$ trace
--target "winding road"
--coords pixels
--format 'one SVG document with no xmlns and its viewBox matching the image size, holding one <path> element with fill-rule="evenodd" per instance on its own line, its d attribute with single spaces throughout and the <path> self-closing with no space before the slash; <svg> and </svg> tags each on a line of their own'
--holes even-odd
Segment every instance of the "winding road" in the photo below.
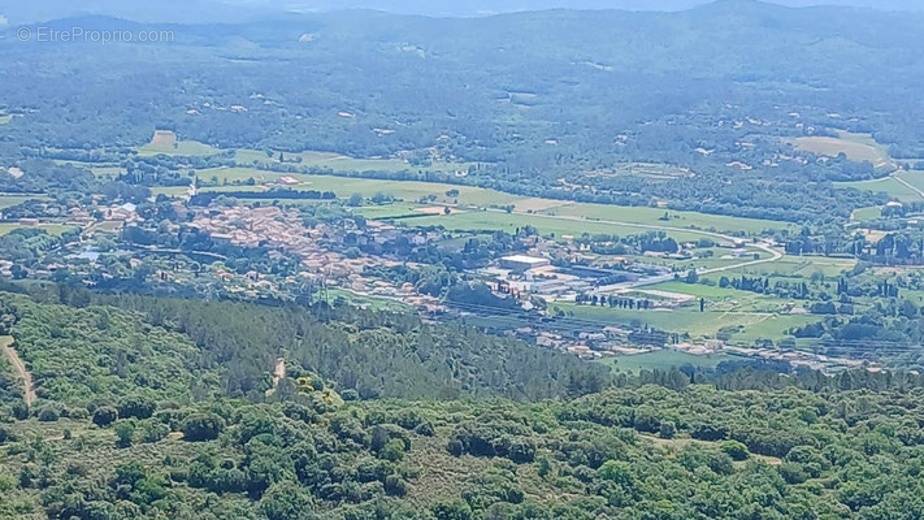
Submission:
<svg viewBox="0 0 924 520">
<path fill-rule="evenodd" d="M 734 243 L 742 242 L 741 238 L 721 233 L 680 227 L 651 224 L 645 224 L 598 219 L 592 219 L 576 216 L 548 215 L 515 211 L 515 213 L 537 218 L 583 222 L 601 223 L 617 226 L 671 232 L 682 232 Z M 784 257 L 784 253 L 761 241 L 753 241 L 746 244 L 770 255 L 769 257 L 756 259 L 714 268 L 697 270 L 698 275 L 707 275 L 776 262 Z M 674 279 L 674 274 L 647 278 L 629 282 L 600 287 L 597 292 L 604 292 L 659 284 Z M 488 211 L 502 212 L 506 211 L 493 209 Z"/>
</svg>

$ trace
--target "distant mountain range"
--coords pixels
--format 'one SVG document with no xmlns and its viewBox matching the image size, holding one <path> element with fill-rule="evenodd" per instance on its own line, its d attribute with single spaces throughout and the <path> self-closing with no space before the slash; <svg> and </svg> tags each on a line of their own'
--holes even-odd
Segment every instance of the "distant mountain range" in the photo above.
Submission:
<svg viewBox="0 0 924 520">
<path fill-rule="evenodd" d="M 155 2 L 135 0 L 40 0 L 29 2 L 18 0 L 0 0 L 0 25 L 27 23 L 89 14 L 110 16 L 145 22 L 201 23 L 206 22 L 230 23 L 269 17 L 289 12 L 324 11 L 348 9 L 371 9 L 396 13 L 435 16 L 478 16 L 511 12 L 565 8 L 572 9 L 605 9 L 667 11 L 685 10 L 710 3 L 714 0 L 442 0 L 159 0 Z M 772 3 L 793 7 L 828 5 L 873 8 L 884 10 L 924 11 L 924 2 L 917 0 L 772 0 Z M 733 3 L 750 3 L 754 0 L 718 0 Z"/>
</svg>

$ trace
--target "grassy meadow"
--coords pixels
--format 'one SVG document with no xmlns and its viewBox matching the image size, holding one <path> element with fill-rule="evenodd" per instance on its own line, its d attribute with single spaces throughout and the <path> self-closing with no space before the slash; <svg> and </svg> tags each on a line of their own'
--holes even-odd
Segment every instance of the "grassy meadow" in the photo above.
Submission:
<svg viewBox="0 0 924 520">
<path fill-rule="evenodd" d="M 796 138 L 788 141 L 800 150 L 823 156 L 835 157 L 843 152 L 850 161 L 863 162 L 869 162 L 878 168 L 891 165 L 891 159 L 887 148 L 876 142 L 872 135 L 838 131 L 836 137 L 824 136 L 810 136 Z"/>
<path fill-rule="evenodd" d="M 706 214 L 694 212 L 677 211 L 646 207 L 629 207 L 584 203 L 572 203 L 545 210 L 544 214 L 556 216 L 581 217 L 590 220 L 601 220 L 633 222 L 649 222 L 657 225 L 681 228 L 691 228 L 723 232 L 755 234 L 770 229 L 795 229 L 794 225 L 784 222 Z"/>
<path fill-rule="evenodd" d="M 589 233 L 626 235 L 667 227 L 669 234 L 679 240 L 694 241 L 704 237 L 703 233 L 684 230 L 691 229 L 736 234 L 753 234 L 769 229 L 792 229 L 791 223 L 711 215 L 694 212 L 670 211 L 645 207 L 627 207 L 565 202 L 556 200 L 517 196 L 488 189 L 439 183 L 314 175 L 289 174 L 250 168 L 233 167 L 201 170 L 197 173 L 201 181 L 218 186 L 204 187 L 203 191 L 257 191 L 267 189 L 264 185 L 278 182 L 283 176 L 295 179 L 298 183 L 286 187 L 304 190 L 333 191 L 342 199 L 357 194 L 367 198 L 383 195 L 393 198 L 401 205 L 398 216 L 406 213 L 408 203 L 421 201 L 421 207 L 448 205 L 463 207 L 462 211 L 448 215 L 426 215 L 423 210 L 421 218 L 407 219 L 405 224 L 422 226 L 441 225 L 451 230 L 494 230 L 513 231 L 528 224 L 547 234 L 564 235 L 578 235 Z M 378 206 L 373 211 L 361 210 L 371 218 L 385 218 L 392 213 Z M 513 205 L 513 213 L 482 210 Z M 157 189 L 157 193 L 182 194 L 185 189 Z M 235 184 L 253 181 L 253 186 Z"/>
<path fill-rule="evenodd" d="M 61 224 L 41 224 L 33 226 L 29 226 L 13 223 L 0 223 L 0 236 L 8 234 L 13 231 L 19 229 L 39 229 L 45 231 L 51 235 L 58 236 L 75 227 Z"/>
<path fill-rule="evenodd" d="M 0 210 L 18 205 L 29 200 L 43 199 L 44 197 L 40 195 L 31 195 L 9 194 L 0 193 Z"/>
<path fill-rule="evenodd" d="M 139 148 L 137 153 L 141 156 L 152 156 L 160 154 L 183 156 L 200 156 L 202 157 L 219 154 L 221 150 L 210 145 L 196 141 L 184 140 L 180 140 L 175 143 L 175 145 L 150 143 Z"/>
</svg>

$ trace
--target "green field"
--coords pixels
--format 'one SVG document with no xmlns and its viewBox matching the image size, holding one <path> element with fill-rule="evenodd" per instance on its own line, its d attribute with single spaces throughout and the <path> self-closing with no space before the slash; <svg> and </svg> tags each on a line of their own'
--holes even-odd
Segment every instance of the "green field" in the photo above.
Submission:
<svg viewBox="0 0 924 520">
<path fill-rule="evenodd" d="M 856 264 L 856 259 L 836 258 L 817 256 L 793 256 L 787 255 L 775 262 L 755 265 L 713 274 L 706 277 L 718 281 L 721 276 L 731 277 L 745 274 L 750 275 L 775 276 L 791 278 L 796 277 L 809 277 L 816 272 L 828 277 L 835 277 L 847 270 L 852 269 Z"/>
<path fill-rule="evenodd" d="M 574 203 L 543 211 L 548 215 L 555 215 L 624 222 L 646 222 L 658 225 L 681 228 L 692 228 L 733 233 L 743 232 L 751 234 L 770 229 L 795 229 L 794 225 L 782 222 L 765 220 L 677 211 L 646 207 L 630 207 L 583 203 Z M 665 215 L 669 217 L 662 221 Z"/>
<path fill-rule="evenodd" d="M 900 177 L 913 186 L 919 182 L 918 177 L 922 175 L 920 172 L 908 173 L 910 172 L 901 172 L 896 175 L 874 180 L 850 182 L 842 182 L 834 183 L 836 187 L 847 188 L 854 188 L 862 191 L 866 191 L 876 193 L 884 193 L 891 198 L 904 202 L 914 202 L 924 200 L 921 193 L 896 179 L 895 177 Z"/>
<path fill-rule="evenodd" d="M 819 136 L 801 137 L 788 141 L 800 150 L 823 156 L 835 157 L 843 152 L 850 161 L 869 162 L 878 168 L 887 166 L 892 162 L 887 149 L 876 141 L 870 134 L 861 134 L 839 131 L 837 137 Z"/>
<path fill-rule="evenodd" d="M 496 230 L 511 231 L 530 224 L 546 234 L 579 236 L 584 233 L 626 235 L 664 228 L 672 236 L 681 241 L 694 241 L 708 235 L 686 229 L 742 234 L 752 234 L 768 229 L 792 229 L 792 225 L 782 222 L 711 215 L 693 212 L 670 211 L 668 220 L 661 220 L 666 211 L 647 207 L 627 207 L 577 203 L 512 195 L 489 189 L 429 182 L 388 180 L 320 175 L 289 174 L 250 168 L 233 167 L 201 170 L 197 173 L 202 182 L 219 186 L 204 187 L 203 191 L 255 191 L 267 189 L 264 185 L 276 183 L 282 176 L 297 179 L 298 184 L 285 186 L 291 189 L 333 191 L 341 198 L 349 198 L 353 193 L 369 198 L 379 194 L 386 195 L 401 202 L 400 209 L 393 212 L 377 207 L 374 215 L 363 210 L 371 219 L 405 214 L 407 203 L 420 201 L 422 217 L 406 220 L 405 224 L 422 226 L 441 225 L 451 230 Z M 470 208 L 451 215 L 424 215 L 423 208 L 440 209 L 440 205 L 452 205 Z M 153 191 L 177 196 L 185 193 L 185 188 L 166 188 Z M 499 211 L 481 211 L 474 209 L 509 206 L 516 208 L 514 213 Z M 255 185 L 243 185 L 251 180 Z M 715 259 L 715 265 L 725 264 Z"/>
<path fill-rule="evenodd" d="M 0 194 L 0 210 L 14 206 L 15 206 L 29 200 L 40 200 L 45 197 L 38 195 L 3 194 Z"/>
<path fill-rule="evenodd" d="M 342 177 L 326 175 L 311 175 L 280 173 L 252 168 L 234 167 L 199 170 L 198 175 L 203 182 L 231 183 L 247 181 L 251 179 L 258 183 L 273 183 L 284 177 L 291 177 L 298 180 L 300 184 L 289 187 L 294 189 L 328 191 L 332 191 L 342 198 L 346 198 L 355 193 L 367 197 L 382 194 L 406 201 L 414 201 L 429 196 L 435 196 L 434 203 L 470 205 L 483 206 L 512 204 L 524 198 L 482 188 L 416 181 L 385 180 L 353 177 Z M 257 187 L 229 186 L 224 188 L 228 190 L 251 189 L 262 189 Z M 459 196 L 446 195 L 451 190 L 459 191 Z"/>
<path fill-rule="evenodd" d="M 336 301 L 338 298 L 342 298 L 353 305 L 378 311 L 389 312 L 407 312 L 413 308 L 399 301 L 391 299 L 357 294 L 349 290 L 337 288 L 330 288 L 328 292 L 329 303 Z"/>
<path fill-rule="evenodd" d="M 688 365 L 700 368 L 713 368 L 725 361 L 737 358 L 723 354 L 699 355 L 694 355 L 672 349 L 665 349 L 648 353 L 631 355 L 623 355 L 606 358 L 600 362 L 608 364 L 614 369 L 636 373 L 642 370 L 667 370 L 673 367 Z"/>
<path fill-rule="evenodd" d="M 42 224 L 34 226 L 26 226 L 19 224 L 0 223 L 0 236 L 5 235 L 17 229 L 40 229 L 45 231 L 51 235 L 60 235 L 69 230 L 75 227 L 61 224 Z"/>
<path fill-rule="evenodd" d="M 860 208 L 853 211 L 851 215 L 851 220 L 857 222 L 879 219 L 882 213 L 882 208 L 878 206 L 870 207 Z"/>
<path fill-rule="evenodd" d="M 415 204 L 403 203 L 392 203 L 392 204 L 369 206 L 360 207 L 355 209 L 356 212 L 371 220 L 385 219 L 409 215 L 419 215 L 420 206 Z"/>
<path fill-rule="evenodd" d="M 0 115 L 0 125 L 2 125 L 9 124 L 12 120 L 12 115 L 7 114 L 4 114 Z"/>
<path fill-rule="evenodd" d="M 152 156 L 160 154 L 184 156 L 206 156 L 218 154 L 221 150 L 212 146 L 197 141 L 181 140 L 176 143 L 176 146 L 167 146 L 148 144 L 143 146 L 138 149 L 138 154 L 142 156 Z"/>
<path fill-rule="evenodd" d="M 584 233 L 626 235 L 639 234 L 650 230 L 647 226 L 649 222 L 639 221 L 637 225 L 627 224 L 616 225 L 593 221 L 585 221 L 578 219 L 563 219 L 550 216 L 533 214 L 509 213 L 497 211 L 475 211 L 463 212 L 447 216 L 430 216 L 405 220 L 404 224 L 419 226 L 442 226 L 449 230 L 468 230 L 472 231 L 485 230 L 491 231 L 498 230 L 511 233 L 525 226 L 533 226 L 543 234 L 553 234 L 558 237 L 565 236 L 579 236 Z M 680 241 L 694 241 L 702 237 L 700 233 L 683 231 L 669 231 L 669 235 Z"/>
<path fill-rule="evenodd" d="M 613 324 L 628 326 L 645 325 L 664 331 L 686 333 L 695 339 L 714 339 L 721 329 L 740 328 L 741 331 L 730 336 L 732 342 L 749 342 L 759 338 L 777 340 L 784 338 L 788 329 L 816 321 L 814 317 L 759 312 L 720 310 L 710 310 L 709 305 L 704 313 L 700 313 L 697 306 L 689 306 L 667 311 L 639 311 L 563 303 L 550 304 L 553 313 L 558 309 L 575 318 L 598 323 L 602 325 Z"/>
<path fill-rule="evenodd" d="M 743 262 L 752 260 L 755 253 L 761 259 L 768 259 L 771 255 L 765 251 L 749 247 L 747 256 L 741 257 L 722 258 L 728 255 L 729 249 L 718 248 L 699 248 L 692 251 L 698 257 L 689 259 L 675 259 L 664 257 L 637 255 L 625 255 L 625 259 L 638 263 L 662 266 L 678 272 L 686 272 L 692 269 L 700 270 L 721 268 L 739 264 Z M 706 251 L 711 251 L 713 256 L 698 256 L 704 255 Z"/>
<path fill-rule="evenodd" d="M 920 192 L 924 190 L 924 171 L 912 170 L 903 170 L 895 174 L 895 177 L 912 186 L 917 192 L 920 199 L 924 199 L 924 195 Z"/>
<path fill-rule="evenodd" d="M 102 178 L 114 178 L 123 173 L 124 169 L 120 166 L 113 164 L 95 163 L 70 160 L 63 160 L 55 159 L 54 162 L 60 165 L 68 165 L 89 170 L 96 176 Z"/>
<path fill-rule="evenodd" d="M 315 151 L 289 152 L 271 151 L 271 155 L 264 151 L 249 149 L 221 149 L 201 142 L 189 140 L 180 140 L 175 146 L 149 143 L 137 149 L 140 156 L 150 156 L 161 154 L 180 156 L 209 156 L 231 151 L 236 164 L 245 168 L 275 165 L 287 165 L 310 168 L 328 168 L 334 172 L 352 172 L 375 171 L 395 172 L 420 170 L 450 172 L 467 171 L 472 164 L 441 161 L 435 161 L 426 166 L 415 166 L 401 158 L 355 158 L 336 153 Z"/>
<path fill-rule="evenodd" d="M 680 281 L 671 281 L 644 288 L 669 292 L 673 292 L 683 294 L 714 300 L 731 298 L 749 300 L 762 296 L 751 292 L 738 290 L 733 288 L 723 288 L 716 286 L 697 283 L 687 283 Z"/>
<path fill-rule="evenodd" d="M 327 168 L 335 172 L 350 172 L 377 171 L 398 172 L 408 170 L 443 171 L 448 172 L 467 171 L 470 165 L 466 163 L 456 163 L 437 161 L 427 166 L 415 166 L 402 159 L 396 158 L 374 158 L 368 159 L 356 158 L 329 152 L 307 151 L 296 153 L 273 151 L 272 156 L 263 151 L 248 149 L 237 149 L 234 154 L 234 159 L 237 164 L 244 167 L 267 165 L 291 164 L 299 167 L 320 168 Z M 284 159 L 284 163 L 279 160 L 281 152 Z"/>
</svg>

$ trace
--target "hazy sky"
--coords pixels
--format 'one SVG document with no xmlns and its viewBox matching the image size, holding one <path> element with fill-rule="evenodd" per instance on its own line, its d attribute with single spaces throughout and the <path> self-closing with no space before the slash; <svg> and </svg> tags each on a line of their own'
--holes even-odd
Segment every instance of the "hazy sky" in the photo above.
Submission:
<svg viewBox="0 0 924 520">
<path fill-rule="evenodd" d="M 297 6 L 309 9 L 330 9 L 349 7 L 358 7 L 378 9 L 387 11 L 422 14 L 472 15 L 511 11 L 559 8 L 594 9 L 669 10 L 681 10 L 709 3 L 714 0 L 227 0 L 258 5 L 282 5 Z M 768 0 L 772 3 L 796 7 L 823 5 L 837 5 L 870 7 L 900 10 L 924 10 L 924 0 Z"/>
<path fill-rule="evenodd" d="M 178 22 L 239 21 L 289 11 L 309 11 L 351 8 L 367 8 L 393 12 L 442 16 L 472 16 L 515 11 L 557 8 L 654 10 L 681 10 L 708 3 L 712 0 L 27 0 L 0 0 L 0 26 L 7 20 L 11 24 L 26 23 L 85 14 L 100 14 L 141 21 Z M 825 5 L 849 5 L 895 10 L 924 10 L 924 0 L 771 0 L 775 3 L 792 6 Z"/>
</svg>

